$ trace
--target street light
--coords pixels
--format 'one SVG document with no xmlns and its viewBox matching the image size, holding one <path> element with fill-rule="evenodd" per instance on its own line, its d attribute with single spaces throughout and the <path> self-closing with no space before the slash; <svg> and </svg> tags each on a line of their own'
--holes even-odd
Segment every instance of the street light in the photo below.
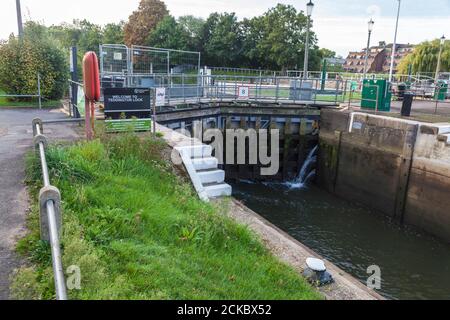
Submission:
<svg viewBox="0 0 450 320">
<path fill-rule="evenodd" d="M 401 0 L 398 0 L 398 7 L 396 25 L 395 31 L 394 42 L 392 48 L 392 52 L 390 69 L 389 78 L 389 82 L 392 82 L 393 76 L 394 65 L 396 52 L 397 37 L 399 21 L 401 6 Z"/>
<path fill-rule="evenodd" d="M 314 3 L 310 0 L 308 4 L 307 5 L 307 18 L 308 16 L 307 23 L 307 30 L 305 48 L 304 70 L 303 79 L 307 79 L 308 74 L 309 54 L 310 26 L 311 18 L 313 11 L 314 7 Z"/>
<path fill-rule="evenodd" d="M 441 60 L 443 49 L 446 39 L 444 35 L 440 38 L 440 48 L 439 52 L 438 59 L 437 67 L 435 77 L 435 83 L 437 84 L 439 79 L 439 75 L 441 67 Z"/>
<path fill-rule="evenodd" d="M 21 5 L 20 0 L 16 0 L 16 4 L 17 18 L 18 28 L 19 38 L 22 38 L 23 36 L 23 25 L 22 20 Z"/>
<path fill-rule="evenodd" d="M 364 75 L 363 79 L 365 79 L 367 74 L 368 68 L 368 60 L 370 48 L 370 44 L 371 36 L 374 26 L 375 22 L 371 19 L 368 23 L 368 39 L 366 52 L 365 61 L 364 71 Z"/>
</svg>

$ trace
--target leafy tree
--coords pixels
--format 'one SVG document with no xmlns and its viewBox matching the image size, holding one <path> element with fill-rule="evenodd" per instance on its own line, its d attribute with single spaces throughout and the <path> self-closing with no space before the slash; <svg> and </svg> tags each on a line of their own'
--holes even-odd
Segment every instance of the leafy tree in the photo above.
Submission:
<svg viewBox="0 0 450 320">
<path fill-rule="evenodd" d="M 159 23 L 155 29 L 150 35 L 148 41 L 148 45 L 155 47 L 172 49 L 185 50 L 189 50 L 190 48 L 191 37 L 187 30 L 184 29 L 183 26 L 178 23 L 173 16 L 168 15 Z"/>
<path fill-rule="evenodd" d="M 322 48 L 318 50 L 318 54 L 319 54 L 321 59 L 332 58 L 336 58 L 336 52 L 325 48 Z"/>
<path fill-rule="evenodd" d="M 128 46 L 135 45 L 145 45 L 150 34 L 163 19 L 169 13 L 165 4 L 159 0 L 141 0 L 138 10 L 133 12 L 124 28 L 124 38 L 125 42 Z"/>
<path fill-rule="evenodd" d="M 398 73 L 407 75 L 408 71 L 410 65 L 413 73 L 424 73 L 428 72 L 433 73 L 436 71 L 438 61 L 438 57 L 440 48 L 440 40 L 439 39 L 432 41 L 427 41 L 420 44 L 415 48 L 413 52 L 402 59 L 398 66 Z M 450 40 L 445 42 L 443 51 L 441 59 L 441 70 L 450 70 Z"/>
<path fill-rule="evenodd" d="M 121 21 L 120 23 L 110 23 L 105 25 L 103 29 L 103 43 L 106 44 L 123 44 L 124 42 L 124 28 L 125 22 Z"/>
<path fill-rule="evenodd" d="M 53 26 L 49 27 L 48 31 L 52 37 L 59 41 L 66 50 L 72 46 L 77 46 L 80 53 L 83 54 L 88 51 L 94 51 L 98 53 L 100 44 L 104 43 L 104 35 L 102 27 L 99 25 L 94 24 L 86 20 L 74 20 L 72 24 L 62 24 L 58 26 Z"/>
<path fill-rule="evenodd" d="M 224 13 L 222 14 L 214 13 L 209 16 L 204 25 L 202 35 L 202 41 L 204 45 L 204 59 L 207 64 L 218 66 L 234 66 L 239 65 L 243 50 L 242 41 L 243 37 L 241 27 L 234 13 Z"/>
<path fill-rule="evenodd" d="M 20 40 L 12 36 L 7 42 L 0 45 L 0 87 L 9 93 L 16 94 L 37 94 L 37 74 L 40 74 L 41 80 L 41 92 L 46 98 L 53 99 L 58 99 L 62 97 L 67 85 L 68 73 L 68 58 L 58 42 L 50 37 L 47 28 L 34 22 L 28 22 L 25 26 L 23 39 Z"/>
<path fill-rule="evenodd" d="M 196 51 L 202 51 L 202 41 L 201 37 L 204 25 L 205 25 L 205 20 L 201 18 L 195 17 L 191 15 L 185 15 L 187 16 L 182 16 L 178 18 L 178 22 L 183 29 L 187 32 L 190 38 L 189 50 Z"/>
<path fill-rule="evenodd" d="M 99 53 L 99 45 L 103 43 L 103 31 L 101 26 L 92 23 L 86 20 L 77 21 L 75 23 L 75 28 L 80 30 L 80 36 L 78 42 L 78 47 L 80 52 L 84 54 L 85 52 L 92 51 Z"/>
<path fill-rule="evenodd" d="M 297 12 L 293 6 L 280 4 L 271 9 L 261 16 L 245 22 L 247 31 L 245 36 L 246 48 L 255 47 L 245 53 L 249 61 L 260 61 L 264 67 L 274 69 L 295 69 L 303 66 L 303 61 L 305 52 L 305 48 L 307 24 L 307 17 L 301 12 Z M 311 31 L 310 35 L 311 63 L 310 67 L 315 67 L 318 61 L 315 43 L 317 42 L 315 34 Z"/>
<path fill-rule="evenodd" d="M 52 38 L 58 40 L 64 48 L 69 48 L 73 46 L 77 46 L 79 42 L 81 35 L 81 30 L 75 27 L 73 24 L 64 23 L 59 25 L 53 25 L 48 28 L 49 33 Z"/>
</svg>

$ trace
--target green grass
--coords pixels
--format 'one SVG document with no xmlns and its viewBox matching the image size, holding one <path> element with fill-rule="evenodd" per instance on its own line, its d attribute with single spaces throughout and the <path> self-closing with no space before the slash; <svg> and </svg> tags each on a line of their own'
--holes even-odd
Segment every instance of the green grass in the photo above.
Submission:
<svg viewBox="0 0 450 320">
<path fill-rule="evenodd" d="M 216 207 L 199 201 L 192 188 L 173 173 L 173 168 L 164 158 L 165 143 L 149 136 L 141 137 L 129 133 L 87 143 L 83 142 L 72 146 L 52 146 L 47 153 L 52 182 L 61 190 L 64 210 L 63 257 L 64 268 L 74 265 L 80 266 L 82 275 L 81 290 L 69 291 L 70 299 L 321 299 L 320 295 L 301 278 L 298 273 L 272 256 L 251 231 L 228 218 Z M 32 263 L 31 267 L 23 269 L 16 275 L 12 290 L 16 298 L 29 298 L 54 299 L 54 294 L 49 246 L 39 240 L 38 211 L 35 205 L 29 219 L 30 235 L 19 242 L 18 251 L 28 257 Z M 40 166 L 33 154 L 27 161 L 28 182 L 34 197 L 41 186 Z"/>
<path fill-rule="evenodd" d="M 20 107 L 24 108 L 25 107 L 27 108 L 32 107 L 36 108 L 39 106 L 37 98 L 27 99 L 27 101 L 23 101 L 11 100 L 9 98 L 5 97 L 0 97 L 0 108 L 5 107 Z M 61 105 L 61 101 L 57 100 L 50 100 L 42 99 L 42 107 L 45 108 L 51 108 L 60 107 Z M 0 89 L 0 96 L 7 94 L 2 90 Z"/>
</svg>

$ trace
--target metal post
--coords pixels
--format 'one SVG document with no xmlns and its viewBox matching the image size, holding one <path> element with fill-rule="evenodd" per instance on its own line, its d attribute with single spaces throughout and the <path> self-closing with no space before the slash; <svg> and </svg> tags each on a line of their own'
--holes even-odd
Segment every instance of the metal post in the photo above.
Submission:
<svg viewBox="0 0 450 320">
<path fill-rule="evenodd" d="M 153 88 L 152 106 L 153 111 L 152 118 L 153 134 L 156 135 L 156 88 Z M 150 92 L 152 92 L 151 90 Z"/>
<path fill-rule="evenodd" d="M 88 141 L 92 140 L 92 127 L 91 120 L 92 122 L 91 115 L 91 103 L 86 96 L 85 101 L 85 127 L 86 137 Z"/>
<path fill-rule="evenodd" d="M 167 73 L 169 77 L 170 74 L 170 51 L 167 51 Z"/>
<path fill-rule="evenodd" d="M 276 86 L 276 97 L 275 101 L 278 102 L 279 98 L 279 80 L 276 76 L 275 78 Z"/>
<path fill-rule="evenodd" d="M 38 72 L 37 77 L 38 93 L 39 109 L 42 109 L 42 105 L 41 92 L 41 82 L 40 75 Z"/>
<path fill-rule="evenodd" d="M 368 39 L 366 53 L 365 59 L 364 74 L 363 79 L 365 79 L 367 74 L 368 68 L 368 61 L 370 49 L 370 45 L 371 35 L 372 31 L 369 31 L 368 35 Z"/>
<path fill-rule="evenodd" d="M 323 62 L 323 66 L 322 73 L 321 78 L 322 76 L 321 86 L 321 90 L 324 91 L 325 89 L 327 77 L 327 59 L 324 59 Z"/>
<path fill-rule="evenodd" d="M 185 104 L 186 102 L 185 87 L 185 73 L 182 74 L 182 79 L 183 95 L 183 100 Z"/>
<path fill-rule="evenodd" d="M 340 81 L 338 80 L 336 80 L 336 84 L 335 99 L 335 104 L 337 104 L 338 96 L 338 91 L 340 87 Z"/>
<path fill-rule="evenodd" d="M 308 14 L 307 25 L 307 29 L 305 47 L 304 68 L 304 79 L 307 79 L 308 75 L 309 59 L 309 48 L 310 30 L 310 24 L 311 18 Z"/>
<path fill-rule="evenodd" d="M 441 61 L 443 49 L 445 42 L 445 37 L 442 37 L 441 40 L 440 44 L 440 48 L 438 58 L 437 66 L 435 76 L 435 84 L 437 85 L 438 83 L 440 70 L 441 68 Z"/>
<path fill-rule="evenodd" d="M 398 0 L 398 8 L 396 24 L 395 32 L 394 41 L 392 48 L 392 52 L 390 69 L 389 76 L 389 82 L 392 82 L 393 76 L 394 66 L 396 50 L 396 46 L 398 29 L 399 21 L 401 6 L 401 0 Z"/>
<path fill-rule="evenodd" d="M 351 87 L 350 89 L 349 96 L 349 100 L 348 107 L 350 111 L 351 109 L 351 103 L 353 95 L 353 91 Z M 345 96 L 344 97 L 345 99 Z"/>
<path fill-rule="evenodd" d="M 71 76 L 72 82 L 71 86 L 72 90 L 72 112 L 71 112 L 75 118 L 79 118 L 80 116 L 79 112 L 75 106 L 77 104 L 78 98 L 78 84 L 77 86 L 78 78 L 78 65 L 77 50 L 77 46 L 76 48 L 75 46 L 71 48 L 70 55 L 71 61 L 70 59 Z M 101 73 L 103 73 L 103 48 L 104 47 L 100 46 L 100 60 L 102 61 L 100 65 L 102 69 Z"/>
<path fill-rule="evenodd" d="M 24 32 L 22 19 L 21 6 L 20 0 L 16 0 L 16 4 L 17 18 L 18 28 L 19 38 L 22 39 L 23 37 Z"/>
</svg>

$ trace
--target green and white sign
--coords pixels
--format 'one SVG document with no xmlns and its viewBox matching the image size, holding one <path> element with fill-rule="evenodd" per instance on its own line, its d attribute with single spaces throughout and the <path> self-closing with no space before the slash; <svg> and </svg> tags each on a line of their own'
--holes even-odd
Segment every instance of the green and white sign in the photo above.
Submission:
<svg viewBox="0 0 450 320">
<path fill-rule="evenodd" d="M 151 130 L 152 123 L 152 119 L 129 119 L 125 120 L 105 120 L 106 128 L 107 133 L 117 133 L 130 131 L 137 132 L 143 132 Z"/>
</svg>

